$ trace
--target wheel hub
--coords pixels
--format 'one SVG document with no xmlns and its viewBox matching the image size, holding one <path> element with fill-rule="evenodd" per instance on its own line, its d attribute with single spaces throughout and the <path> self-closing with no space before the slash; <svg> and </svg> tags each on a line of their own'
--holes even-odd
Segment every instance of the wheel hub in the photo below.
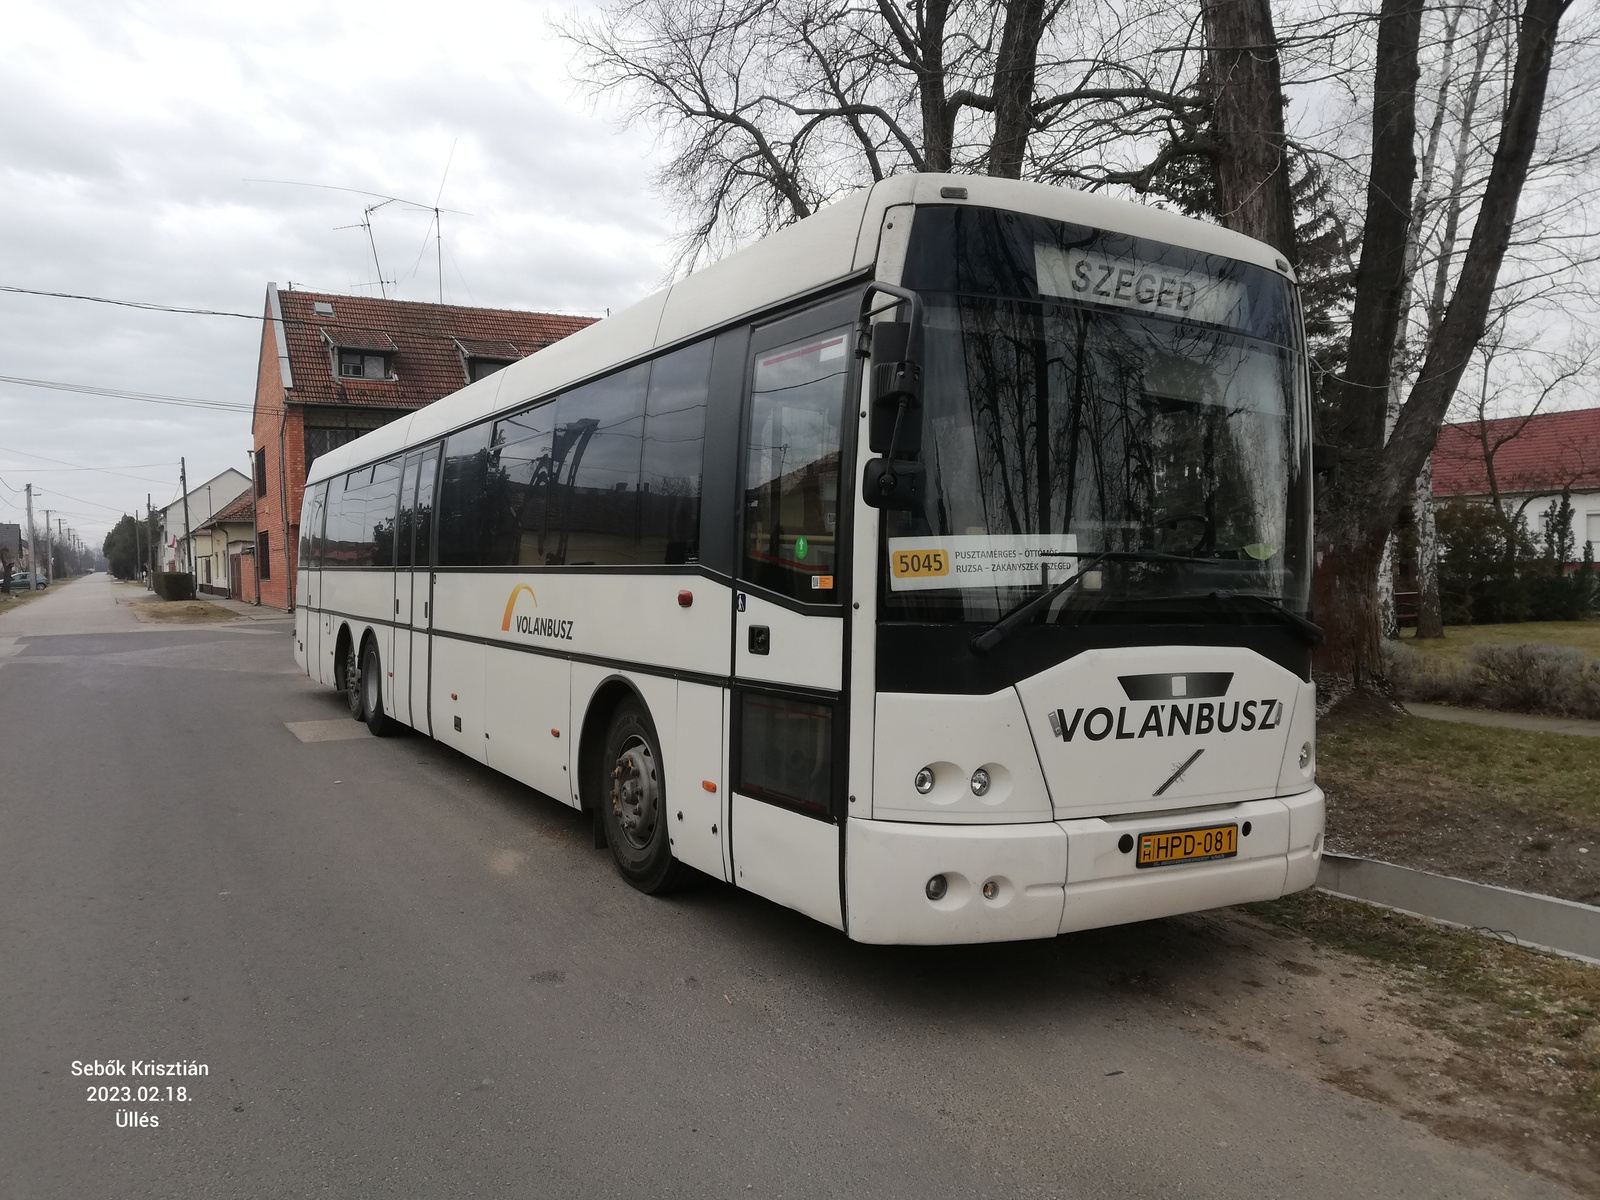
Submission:
<svg viewBox="0 0 1600 1200">
<path fill-rule="evenodd" d="M 649 845 L 655 829 L 659 808 L 659 786 L 657 769 L 649 746 L 635 738 L 626 746 L 614 765 L 612 776 L 611 799 L 622 833 L 635 848 L 642 849 Z"/>
</svg>

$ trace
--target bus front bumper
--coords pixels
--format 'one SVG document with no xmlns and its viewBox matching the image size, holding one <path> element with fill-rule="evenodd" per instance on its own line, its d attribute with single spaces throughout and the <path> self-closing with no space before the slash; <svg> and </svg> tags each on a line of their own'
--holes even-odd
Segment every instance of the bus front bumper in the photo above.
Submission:
<svg viewBox="0 0 1600 1200">
<path fill-rule="evenodd" d="M 1304 793 L 1154 817 L 1092 818 L 1017 825 L 961 826 L 851 819 L 847 827 L 846 871 L 849 937 L 860 942 L 887 944 L 951 944 L 1030 939 L 1273 898 L 1312 886 L 1320 863 L 1324 825 L 1324 796 L 1316 786 Z M 1233 823 L 1242 831 L 1248 821 L 1250 833 L 1239 837 L 1237 857 L 1139 869 L 1123 838 Z M 930 895 L 929 882 L 942 875 L 943 894 Z"/>
</svg>

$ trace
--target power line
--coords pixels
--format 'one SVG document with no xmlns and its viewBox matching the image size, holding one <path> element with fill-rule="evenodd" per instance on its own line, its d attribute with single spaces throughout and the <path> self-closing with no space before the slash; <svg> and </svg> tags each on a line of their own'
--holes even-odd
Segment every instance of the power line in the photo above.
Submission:
<svg viewBox="0 0 1600 1200">
<path fill-rule="evenodd" d="M 0 376 L 1 383 L 112 398 L 126 399 L 156 404 L 223 411 L 250 412 L 255 408 L 252 403 L 214 400 L 138 392 L 127 390 L 21 377 Z"/>
<path fill-rule="evenodd" d="M 0 293 L 67 299 L 173 314 L 215 316 L 256 321 L 275 320 L 267 315 L 173 305 L 155 302 L 137 301 L 19 287 L 10 285 L 0 285 Z M 305 320 L 293 317 L 281 317 L 282 324 L 366 332 L 398 333 L 425 340 L 452 341 L 452 336 L 419 330 L 400 329 L 388 326 L 368 326 L 328 319 Z M 538 314 L 529 310 L 508 310 L 496 310 L 521 315 L 595 316 L 594 310 L 539 310 Z M 395 301 L 395 303 L 429 303 L 414 301 Z"/>
</svg>

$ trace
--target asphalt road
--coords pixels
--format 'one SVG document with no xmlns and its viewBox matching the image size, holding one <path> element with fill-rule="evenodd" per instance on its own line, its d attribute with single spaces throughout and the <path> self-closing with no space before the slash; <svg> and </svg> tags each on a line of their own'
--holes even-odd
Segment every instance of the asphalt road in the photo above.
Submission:
<svg viewBox="0 0 1600 1200">
<path fill-rule="evenodd" d="M 285 723 L 344 721 L 336 698 L 295 673 L 286 622 L 167 629 L 133 625 L 111 606 L 104 577 L 91 577 L 0 619 L 0 1196 L 7 1197 L 796 1197 L 1520 1197 L 1564 1194 L 1476 1150 L 1440 1140 L 1380 1107 L 1200 1041 L 1110 982 L 1174 946 L 1161 923 L 1040 943 L 934 950 L 865 948 L 801 917 L 720 884 L 659 901 L 624 886 L 575 814 L 417 736 L 301 742 Z M 71 1075 L 72 1061 L 203 1061 L 203 1078 L 90 1080 Z M 92 1083 L 188 1087 L 188 1103 L 90 1103 Z M 154 1114 L 157 1128 L 117 1128 L 119 1109 Z"/>
</svg>

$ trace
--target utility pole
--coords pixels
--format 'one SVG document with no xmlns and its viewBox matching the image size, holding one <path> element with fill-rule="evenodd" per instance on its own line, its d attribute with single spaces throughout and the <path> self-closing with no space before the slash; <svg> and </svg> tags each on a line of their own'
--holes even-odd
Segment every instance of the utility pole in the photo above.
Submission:
<svg viewBox="0 0 1600 1200">
<path fill-rule="evenodd" d="M 44 531 L 46 544 L 45 551 L 45 579 L 46 585 L 53 583 L 53 550 L 54 532 L 52 528 L 51 514 L 52 510 L 46 509 L 44 519 Z"/>
<path fill-rule="evenodd" d="M 33 500 L 32 484 L 25 484 L 26 498 L 26 517 L 28 529 L 28 591 L 37 590 L 36 574 L 37 555 L 32 498 Z"/>
<path fill-rule="evenodd" d="M 193 573 L 192 543 L 190 539 L 190 533 L 189 510 L 187 498 L 186 465 L 184 458 L 180 457 L 180 478 L 183 495 L 184 529 L 185 537 L 185 564 L 191 574 Z"/>
<path fill-rule="evenodd" d="M 154 526 L 152 497 L 147 492 L 147 527 L 146 548 L 149 555 L 149 577 L 147 581 L 147 586 L 150 590 L 154 590 L 153 578 L 157 568 L 154 544 Z"/>
<path fill-rule="evenodd" d="M 57 517 L 57 540 L 62 548 L 64 570 L 68 568 L 65 559 L 68 545 L 62 533 L 62 519 Z"/>
</svg>

